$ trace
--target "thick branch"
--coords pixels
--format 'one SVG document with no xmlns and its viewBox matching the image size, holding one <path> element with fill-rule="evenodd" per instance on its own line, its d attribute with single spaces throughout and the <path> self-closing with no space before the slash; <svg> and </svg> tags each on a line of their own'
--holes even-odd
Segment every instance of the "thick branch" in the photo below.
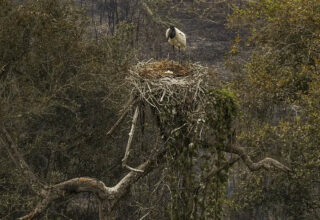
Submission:
<svg viewBox="0 0 320 220">
<path fill-rule="evenodd" d="M 93 178 L 87 177 L 79 177 L 81 178 L 77 178 L 71 179 L 66 181 L 55 185 L 51 187 L 50 186 L 50 191 L 55 192 L 59 192 L 64 191 L 73 193 L 74 192 L 89 192 L 93 193 L 98 196 L 99 199 L 107 199 L 114 193 L 112 189 L 110 187 L 106 187 L 104 183 L 103 182 Z"/>
<path fill-rule="evenodd" d="M 116 191 L 119 198 L 125 194 L 127 189 L 135 182 L 142 177 L 146 175 L 154 169 L 158 163 L 158 161 L 162 159 L 166 152 L 166 149 L 164 149 L 160 151 L 157 151 L 146 161 L 138 166 L 136 169 L 141 170 L 143 170 L 143 172 L 138 172 L 132 171 L 130 172 L 118 182 L 118 184 L 113 187 L 112 188 L 113 191 Z"/>
<path fill-rule="evenodd" d="M 231 145 L 229 145 L 225 150 L 226 152 L 233 153 L 239 155 L 242 160 L 251 171 L 256 171 L 261 169 L 262 168 L 267 169 L 265 170 L 270 170 L 271 168 L 275 168 L 280 170 L 284 172 L 290 172 L 291 170 L 290 168 L 284 165 L 278 161 L 274 159 L 267 157 L 262 160 L 258 162 L 254 163 L 251 159 L 247 154 L 243 148 Z"/>
<path fill-rule="evenodd" d="M 107 201 L 110 207 L 106 210 L 111 210 L 113 207 L 119 200 L 128 190 L 130 186 L 134 183 L 140 178 L 152 171 L 156 162 L 157 161 L 162 158 L 165 152 L 165 148 L 163 151 L 157 152 L 152 155 L 150 159 L 146 161 L 134 169 L 139 170 L 144 170 L 141 172 L 131 171 L 120 180 L 115 186 L 111 187 L 107 187 L 103 182 L 96 179 L 87 177 L 83 177 L 71 179 L 61 183 L 51 186 L 46 189 L 46 194 L 44 198 L 40 201 L 34 210 L 27 215 L 20 218 L 21 220 L 32 219 L 40 214 L 45 211 L 49 204 L 60 198 L 65 197 L 73 193 L 86 192 L 90 192 L 95 194 L 102 201 Z"/>
<path fill-rule="evenodd" d="M 44 187 L 40 182 L 40 181 L 33 172 L 25 161 L 24 159 L 18 150 L 18 148 L 16 144 L 13 140 L 12 138 L 4 127 L 2 127 L 0 131 L 0 145 L 4 148 L 5 148 L 13 162 L 14 162 L 16 166 L 20 171 L 31 187 L 34 192 L 39 195 L 43 195 L 45 194 Z"/>
<path fill-rule="evenodd" d="M 25 216 L 18 219 L 22 220 L 26 220 L 33 219 L 46 210 L 50 203 L 60 198 L 62 198 L 73 193 L 86 192 L 90 192 L 95 194 L 98 198 L 103 200 L 106 199 L 112 199 L 113 191 L 102 182 L 93 178 L 85 177 L 79 177 L 81 178 L 76 178 L 48 187 L 46 191 L 46 196 L 39 202 L 34 210 Z"/>
</svg>

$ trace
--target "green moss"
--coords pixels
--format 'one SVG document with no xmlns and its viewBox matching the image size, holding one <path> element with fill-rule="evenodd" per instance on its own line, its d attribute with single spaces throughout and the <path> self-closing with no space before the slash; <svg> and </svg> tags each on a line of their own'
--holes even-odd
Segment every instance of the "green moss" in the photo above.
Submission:
<svg viewBox="0 0 320 220">
<path fill-rule="evenodd" d="M 171 201 L 168 207 L 172 219 L 185 219 L 190 218 L 192 207 L 196 205 L 197 209 L 193 217 L 210 218 L 217 219 L 221 219 L 223 211 L 222 208 L 225 200 L 224 193 L 228 178 L 228 169 L 224 170 L 211 179 L 208 183 L 204 184 L 202 177 L 206 176 L 212 169 L 212 167 L 220 167 L 226 159 L 225 154 L 223 150 L 230 137 L 232 130 L 232 123 L 236 118 L 238 110 L 238 106 L 235 100 L 235 95 L 227 90 L 213 88 L 201 94 L 201 102 L 195 102 L 193 98 L 184 100 L 177 98 L 163 106 L 157 106 L 160 110 L 160 121 L 170 148 L 168 156 L 170 171 L 168 177 L 172 191 L 171 196 Z M 205 192 L 196 193 L 196 189 L 202 189 L 205 187 Z M 191 92 L 187 97 L 194 97 Z M 201 168 L 201 170 L 197 172 L 197 168 Z M 172 133 L 173 129 L 176 132 Z"/>
</svg>

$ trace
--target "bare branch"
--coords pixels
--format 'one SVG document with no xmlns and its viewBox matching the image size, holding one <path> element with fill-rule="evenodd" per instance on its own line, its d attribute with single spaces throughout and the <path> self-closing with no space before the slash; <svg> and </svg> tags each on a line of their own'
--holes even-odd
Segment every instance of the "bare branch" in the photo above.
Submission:
<svg viewBox="0 0 320 220">
<path fill-rule="evenodd" d="M 46 196 L 39 202 L 34 210 L 28 214 L 18 219 L 21 220 L 26 220 L 33 219 L 46 210 L 47 207 L 54 201 L 60 198 L 62 198 L 73 193 L 84 192 L 89 192 L 93 193 L 98 196 L 99 199 L 107 199 L 112 197 L 113 192 L 111 188 L 104 186 L 106 185 L 102 182 L 93 178 L 85 177 L 79 177 L 81 178 L 76 178 L 48 187 L 46 192 Z"/>
<path fill-rule="evenodd" d="M 123 111 L 123 112 L 119 118 L 116 122 L 107 133 L 106 135 L 109 136 L 113 133 L 120 124 L 125 118 L 129 112 L 132 106 L 137 100 L 137 98 L 135 97 L 131 97 L 125 107 Z"/>
<path fill-rule="evenodd" d="M 126 164 L 122 165 L 126 168 L 131 171 L 138 172 L 145 172 L 142 170 L 138 170 L 140 169 L 133 168 Z"/>
<path fill-rule="evenodd" d="M 34 210 L 25 216 L 18 219 L 23 220 L 27 220 L 32 219 L 36 217 L 40 214 L 44 212 L 49 205 L 56 200 L 67 196 L 73 193 L 85 192 L 89 192 L 93 193 L 101 200 L 103 204 L 108 204 L 108 209 L 102 209 L 105 211 L 110 211 L 113 207 L 125 193 L 127 193 L 130 186 L 134 183 L 140 178 L 152 171 L 157 161 L 162 158 L 166 151 L 166 148 L 161 151 L 155 151 L 148 160 L 143 163 L 136 168 L 132 168 L 133 170 L 123 177 L 115 186 L 111 187 L 107 187 L 103 182 L 93 178 L 87 177 L 83 177 L 71 179 L 55 185 L 49 187 L 45 187 L 43 191 L 44 198 L 39 202 Z"/>
<path fill-rule="evenodd" d="M 150 210 L 149 212 L 148 212 L 143 216 L 138 220 L 142 220 L 148 216 L 151 212 Z"/>
<path fill-rule="evenodd" d="M 114 193 L 114 192 L 110 187 L 106 187 L 104 183 L 94 178 L 86 177 L 78 177 L 80 178 L 76 178 L 68 180 L 50 187 L 50 191 L 53 192 L 59 192 L 63 191 L 75 193 L 73 192 L 89 192 L 93 193 L 98 196 L 99 199 L 106 199 Z"/>
<path fill-rule="evenodd" d="M 130 149 L 133 137 L 135 130 L 135 128 L 137 121 L 139 113 L 139 109 L 137 105 L 133 116 L 131 129 L 129 133 L 128 143 L 127 144 L 125 154 L 122 160 L 122 166 L 127 168 L 132 171 L 144 172 L 142 171 L 144 170 L 137 170 L 127 165 L 127 160 L 130 153 Z"/>
<path fill-rule="evenodd" d="M 32 189 L 36 194 L 44 196 L 43 195 L 45 194 L 44 187 L 34 173 L 30 168 L 18 150 L 18 148 L 16 144 L 10 135 L 4 127 L 2 127 L 0 131 L 0 146 L 4 147 L 12 160 L 23 175 L 24 177 L 30 185 Z"/>
<path fill-rule="evenodd" d="M 20 218 L 19 219 L 23 220 L 32 219 L 42 213 L 48 206 L 52 202 L 60 198 L 62 198 L 73 193 L 85 192 L 89 192 L 93 193 L 98 196 L 101 201 L 109 200 L 109 210 L 113 209 L 112 208 L 125 193 L 127 193 L 129 187 L 140 178 L 148 173 L 153 170 L 152 168 L 157 160 L 163 157 L 165 150 L 158 152 L 152 157 L 137 167 L 136 170 L 144 170 L 144 173 L 133 171 L 130 172 L 121 179 L 115 186 L 111 187 L 106 187 L 103 182 L 93 178 L 87 177 L 83 177 L 71 179 L 61 183 L 49 187 L 47 192 L 45 198 L 39 202 L 37 206 L 32 212 L 27 215 Z"/>
<path fill-rule="evenodd" d="M 242 160 L 251 171 L 256 171 L 261 169 L 262 168 L 267 169 L 265 170 L 270 170 L 271 168 L 275 168 L 280 170 L 284 172 L 290 172 L 291 170 L 290 168 L 284 165 L 278 161 L 274 159 L 267 157 L 262 160 L 258 162 L 254 163 L 248 155 L 243 148 L 232 145 L 229 145 L 225 150 L 226 152 L 233 153 L 239 155 Z"/>
<path fill-rule="evenodd" d="M 143 170 L 143 172 L 138 172 L 132 171 L 130 172 L 118 182 L 116 186 L 112 187 L 112 191 L 113 190 L 117 192 L 117 194 L 121 194 L 120 197 L 125 193 L 127 188 L 132 185 L 132 183 L 136 182 L 138 179 L 152 171 L 155 166 L 153 165 L 157 164 L 157 161 L 162 159 L 164 155 L 166 152 L 166 148 L 165 148 L 160 151 L 156 151 L 148 160 L 141 164 L 137 167 L 135 169 L 139 170 Z"/>
</svg>

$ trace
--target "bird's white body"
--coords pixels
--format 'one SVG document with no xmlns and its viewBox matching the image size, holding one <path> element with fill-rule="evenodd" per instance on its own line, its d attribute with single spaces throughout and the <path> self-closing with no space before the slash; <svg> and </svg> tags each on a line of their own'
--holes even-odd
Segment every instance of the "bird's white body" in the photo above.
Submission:
<svg viewBox="0 0 320 220">
<path fill-rule="evenodd" d="M 186 35 L 181 31 L 178 28 L 174 27 L 175 31 L 175 36 L 172 38 L 169 37 L 170 28 L 169 27 L 166 31 L 166 38 L 167 38 L 169 43 L 175 47 L 179 49 L 185 50 L 186 48 Z"/>
</svg>

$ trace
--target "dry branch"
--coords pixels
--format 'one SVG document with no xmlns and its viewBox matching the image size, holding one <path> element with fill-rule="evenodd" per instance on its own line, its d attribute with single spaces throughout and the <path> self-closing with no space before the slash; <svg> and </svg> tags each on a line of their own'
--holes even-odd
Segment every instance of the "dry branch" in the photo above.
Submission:
<svg viewBox="0 0 320 220">
<path fill-rule="evenodd" d="M 93 178 L 85 177 L 76 178 L 48 187 L 47 188 L 45 197 L 39 202 L 34 210 L 25 216 L 18 219 L 22 220 L 33 219 L 45 211 L 50 204 L 57 199 L 65 197 L 73 193 L 80 192 L 90 192 L 95 194 L 100 199 L 106 199 L 112 196 L 113 190 L 105 186 L 104 183 Z"/>
<path fill-rule="evenodd" d="M 284 165 L 278 161 L 274 159 L 267 157 L 258 162 L 254 163 L 248 155 L 243 148 L 237 146 L 231 145 L 230 145 L 224 150 L 227 152 L 237 154 L 251 171 L 256 171 L 261 169 L 262 168 L 268 170 L 272 169 L 270 168 L 275 168 L 280 170 L 284 172 L 290 172 L 291 170 L 290 168 Z"/>
<path fill-rule="evenodd" d="M 8 132 L 3 126 L 0 131 L 0 145 L 5 148 L 13 162 L 14 162 L 16 166 L 27 181 L 31 187 L 32 190 L 37 194 L 41 196 L 45 194 L 44 190 L 44 186 L 42 185 L 40 181 L 25 161 L 21 154 L 18 150 L 18 147 L 11 136 Z"/>
<path fill-rule="evenodd" d="M 107 205 L 109 207 L 100 209 L 106 213 L 101 214 L 102 218 L 100 219 L 107 219 L 108 215 L 113 207 L 124 194 L 127 193 L 129 187 L 140 178 L 151 171 L 158 160 L 162 158 L 166 150 L 159 151 L 155 149 L 149 159 L 135 168 L 126 175 L 113 187 L 107 187 L 103 182 L 93 178 L 87 177 L 74 178 L 51 186 L 42 185 L 33 172 L 32 172 L 20 153 L 17 146 L 4 127 L 2 128 L 0 134 L 0 147 L 5 148 L 16 166 L 30 184 L 32 189 L 37 193 L 41 195 L 41 199 L 32 212 L 18 219 L 25 220 L 34 219 L 46 210 L 51 203 L 60 198 L 64 198 L 74 193 L 85 192 L 90 192 L 94 194 L 102 201 L 101 204 Z M 139 115 L 136 112 L 136 117 Z M 143 172 L 136 172 L 141 171 Z"/>
<path fill-rule="evenodd" d="M 130 148 L 132 143 L 133 137 L 135 130 L 136 125 L 139 113 L 139 109 L 137 105 L 133 116 L 131 129 L 129 133 L 129 136 L 126 148 L 125 154 L 122 160 L 122 166 L 132 171 L 139 172 L 143 172 L 143 170 L 136 169 L 131 167 L 128 165 L 127 164 L 127 160 L 130 153 Z"/>
<path fill-rule="evenodd" d="M 115 186 L 111 187 L 107 187 L 103 182 L 93 178 L 87 177 L 83 177 L 71 179 L 52 186 L 47 186 L 45 191 L 44 198 L 39 202 L 34 210 L 25 216 L 18 218 L 22 220 L 31 219 L 36 217 L 45 211 L 51 203 L 58 199 L 63 198 L 73 193 L 86 192 L 90 192 L 94 194 L 98 197 L 102 204 L 108 204 L 109 207 L 103 209 L 106 213 L 103 214 L 101 219 L 107 219 L 107 216 L 113 207 L 124 194 L 127 193 L 129 187 L 140 178 L 148 173 L 153 170 L 153 165 L 160 159 L 164 156 L 165 150 L 161 151 L 157 151 L 146 161 L 134 169 L 138 170 L 142 170 L 145 172 L 140 172 L 132 171 L 123 177 Z"/>
<path fill-rule="evenodd" d="M 132 105 L 134 105 L 134 104 L 137 100 L 137 98 L 135 97 L 131 97 L 128 102 L 125 106 L 124 110 L 123 111 L 123 112 L 119 118 L 115 123 L 110 129 L 107 133 L 106 135 L 109 136 L 114 132 L 125 118 L 131 109 Z"/>
</svg>

